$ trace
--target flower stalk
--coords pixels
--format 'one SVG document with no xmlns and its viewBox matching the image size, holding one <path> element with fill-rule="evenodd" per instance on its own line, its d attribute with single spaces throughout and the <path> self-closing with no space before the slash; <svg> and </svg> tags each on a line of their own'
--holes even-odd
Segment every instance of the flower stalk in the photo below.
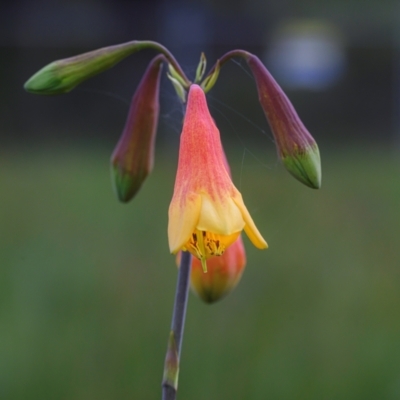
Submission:
<svg viewBox="0 0 400 400">
<path fill-rule="evenodd" d="M 175 400 L 178 386 L 179 366 L 180 354 L 183 336 L 185 319 L 188 300 L 191 267 L 192 255 L 188 252 L 182 252 L 178 274 L 178 275 L 171 327 L 166 356 L 164 367 L 164 373 L 162 385 L 162 400 Z"/>
</svg>

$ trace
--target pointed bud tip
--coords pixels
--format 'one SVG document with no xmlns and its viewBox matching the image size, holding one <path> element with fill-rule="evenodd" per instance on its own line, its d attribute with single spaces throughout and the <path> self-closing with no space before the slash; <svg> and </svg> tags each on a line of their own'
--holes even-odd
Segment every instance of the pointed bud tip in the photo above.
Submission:
<svg viewBox="0 0 400 400">
<path fill-rule="evenodd" d="M 27 92 L 35 94 L 48 95 L 60 94 L 65 93 L 71 90 L 73 88 L 66 87 L 60 79 L 55 74 L 56 65 L 54 61 L 53 63 L 49 64 L 40 70 L 36 73 L 24 84 L 24 88 Z"/>
<path fill-rule="evenodd" d="M 119 201 L 123 203 L 127 203 L 137 194 L 141 187 L 141 186 L 147 175 L 148 174 L 143 174 L 140 176 L 132 176 L 129 172 L 121 170 L 116 166 L 112 166 L 112 179 L 115 192 Z"/>
<path fill-rule="evenodd" d="M 298 151 L 291 155 L 282 156 L 282 160 L 287 170 L 298 180 L 307 186 L 314 189 L 319 189 L 321 186 L 321 169 L 320 156 L 318 146 L 315 144 L 307 148 L 301 152 Z"/>
</svg>

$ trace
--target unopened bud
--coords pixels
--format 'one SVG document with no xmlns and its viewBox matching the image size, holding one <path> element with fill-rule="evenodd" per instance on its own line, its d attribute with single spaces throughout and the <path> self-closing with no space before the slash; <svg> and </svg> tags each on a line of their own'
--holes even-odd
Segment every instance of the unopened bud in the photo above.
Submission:
<svg viewBox="0 0 400 400">
<path fill-rule="evenodd" d="M 288 171 L 297 179 L 307 186 L 317 189 L 321 187 L 321 167 L 319 150 L 317 144 L 300 119 L 293 106 L 283 91 L 265 67 L 257 57 L 248 53 L 246 60 L 255 78 L 259 96 L 260 103 L 267 118 L 274 136 L 279 155 Z"/>
<path fill-rule="evenodd" d="M 160 75 L 162 64 L 164 57 L 160 54 L 151 61 L 132 99 L 126 123 L 122 134 L 111 158 L 112 176 L 116 192 L 118 197 L 121 202 L 128 202 L 138 191 L 147 176 L 153 169 L 155 140 L 159 114 L 159 93 Z"/>
<path fill-rule="evenodd" d="M 207 259 L 207 273 L 204 273 L 200 260 L 192 256 L 191 277 L 190 281 L 192 291 L 200 297 L 205 303 L 213 303 L 223 298 L 234 289 L 240 280 L 246 264 L 246 255 L 241 236 L 230 246 L 226 250 L 222 256 L 215 256 Z M 178 254 L 178 261 L 179 263 L 180 254 Z"/>
<path fill-rule="evenodd" d="M 44 67 L 36 73 L 25 83 L 24 88 L 29 92 L 36 94 L 50 95 L 66 93 L 70 91 L 82 82 L 110 68 L 131 54 L 147 46 L 144 42 L 135 41 L 122 44 L 106 47 L 69 58 L 55 61 Z"/>
</svg>

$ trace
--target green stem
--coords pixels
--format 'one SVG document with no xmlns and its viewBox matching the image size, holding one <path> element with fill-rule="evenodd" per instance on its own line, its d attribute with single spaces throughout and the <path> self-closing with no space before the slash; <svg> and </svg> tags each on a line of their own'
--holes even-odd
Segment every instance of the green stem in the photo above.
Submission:
<svg viewBox="0 0 400 400">
<path fill-rule="evenodd" d="M 187 86 L 187 88 L 190 86 L 191 82 L 187 77 L 174 57 L 167 48 L 157 42 L 151 41 L 141 41 L 141 44 L 143 44 L 143 48 L 151 48 L 156 50 L 163 54 L 169 62 L 184 80 Z M 139 41 L 133 41 L 133 43 L 139 43 Z"/>
<path fill-rule="evenodd" d="M 236 49 L 238 50 L 233 50 L 226 53 L 219 59 L 217 61 L 209 71 L 203 81 L 205 81 L 208 77 L 212 75 L 217 67 L 217 66 L 221 67 L 228 61 L 235 57 L 241 57 L 246 59 L 247 60 L 252 54 L 244 50 Z"/>
<path fill-rule="evenodd" d="M 162 385 L 162 400 L 175 400 L 176 398 L 179 370 L 179 365 L 180 353 L 184 330 L 184 326 L 187 306 L 191 267 L 192 255 L 188 252 L 182 252 L 181 257 L 175 296 L 175 300 L 171 325 L 171 329 L 164 366 L 164 375 Z"/>
</svg>

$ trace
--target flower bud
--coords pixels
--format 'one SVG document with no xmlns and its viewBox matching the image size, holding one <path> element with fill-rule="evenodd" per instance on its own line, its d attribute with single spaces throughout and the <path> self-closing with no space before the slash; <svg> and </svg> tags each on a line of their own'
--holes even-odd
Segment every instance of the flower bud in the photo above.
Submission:
<svg viewBox="0 0 400 400">
<path fill-rule="evenodd" d="M 193 257 L 191 275 L 191 289 L 204 301 L 208 303 L 212 303 L 223 298 L 234 289 L 240 280 L 246 264 L 246 255 L 241 235 L 225 252 L 222 256 L 209 258 L 208 263 L 208 272 L 204 273 L 202 269 L 201 262 L 197 258 Z"/>
<path fill-rule="evenodd" d="M 128 202 L 137 193 L 148 174 L 150 173 L 153 167 L 155 139 L 159 113 L 159 93 L 160 75 L 162 64 L 164 57 L 160 54 L 151 61 L 132 99 L 126 123 L 122 134 L 111 158 L 112 176 L 116 193 L 121 202 Z"/>
<path fill-rule="evenodd" d="M 110 68 L 131 54 L 149 45 L 144 42 L 134 41 L 122 44 L 106 47 L 69 58 L 55 61 L 44 67 L 36 73 L 25 83 L 24 87 L 26 91 L 36 94 L 50 95 L 66 93 L 70 91 L 80 83 Z"/>
<path fill-rule="evenodd" d="M 312 188 L 318 189 L 321 185 L 321 170 L 319 149 L 315 141 L 303 124 L 290 101 L 277 83 L 265 67 L 257 57 L 247 52 L 246 60 L 255 78 L 259 96 L 259 100 L 269 123 L 274 136 L 278 152 L 287 170 L 297 179 L 304 184 Z"/>
<path fill-rule="evenodd" d="M 230 247 L 228 247 L 223 255 L 211 257 L 207 261 L 208 273 L 203 273 L 202 265 L 199 259 L 192 257 L 191 276 L 191 290 L 198 295 L 201 299 L 207 303 L 213 303 L 223 298 L 232 290 L 236 287 L 240 280 L 246 264 L 246 255 L 241 235 Z"/>
</svg>

